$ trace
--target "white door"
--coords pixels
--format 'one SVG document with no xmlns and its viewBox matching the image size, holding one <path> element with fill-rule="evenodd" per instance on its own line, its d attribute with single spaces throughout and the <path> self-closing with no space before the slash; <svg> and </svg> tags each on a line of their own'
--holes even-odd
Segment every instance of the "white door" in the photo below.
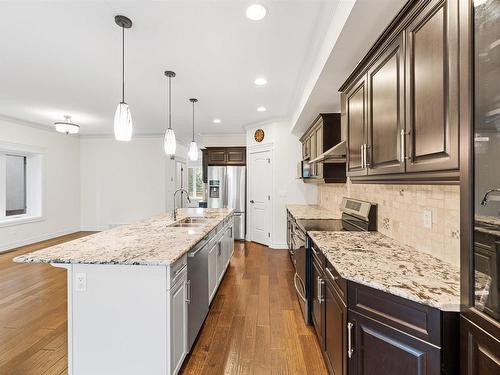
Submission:
<svg viewBox="0 0 500 375">
<path fill-rule="evenodd" d="M 271 202 L 272 180 L 272 169 L 271 150 L 251 153 L 248 167 L 249 174 L 248 178 L 249 182 L 249 208 L 251 217 L 250 230 L 250 240 L 256 242 L 267 245 L 270 245 L 272 211 Z"/>
</svg>

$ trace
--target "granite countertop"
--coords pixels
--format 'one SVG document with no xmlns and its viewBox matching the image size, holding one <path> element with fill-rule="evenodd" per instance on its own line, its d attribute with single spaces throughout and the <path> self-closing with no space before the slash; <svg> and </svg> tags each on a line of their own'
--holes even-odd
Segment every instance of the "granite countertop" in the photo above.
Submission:
<svg viewBox="0 0 500 375">
<path fill-rule="evenodd" d="M 321 207 L 318 205 L 304 205 L 290 204 L 286 206 L 286 207 L 290 213 L 295 219 L 299 220 L 304 219 L 304 220 L 325 219 L 341 219 L 341 214 Z"/>
<path fill-rule="evenodd" d="M 474 220 L 475 218 L 475 230 L 488 234 L 500 237 L 500 217 L 489 216 L 483 215 L 475 215 Z"/>
<path fill-rule="evenodd" d="M 121 226 L 68 242 L 16 257 L 12 260 L 19 263 L 67 263 L 102 264 L 145 265 L 169 265 L 181 257 L 200 241 L 207 234 L 219 224 L 235 210 L 231 209 L 211 209 L 189 208 L 178 210 L 178 221 L 188 217 L 196 216 L 209 218 L 202 225 L 189 227 L 170 227 L 174 222 L 170 213 L 158 215 L 151 218 L 130 224 Z"/>
<path fill-rule="evenodd" d="M 435 257 L 402 244 L 378 232 L 327 232 L 313 231 L 308 234 L 343 278 L 371 287 L 426 305 L 445 311 L 460 311 L 460 272 L 458 268 Z"/>
</svg>

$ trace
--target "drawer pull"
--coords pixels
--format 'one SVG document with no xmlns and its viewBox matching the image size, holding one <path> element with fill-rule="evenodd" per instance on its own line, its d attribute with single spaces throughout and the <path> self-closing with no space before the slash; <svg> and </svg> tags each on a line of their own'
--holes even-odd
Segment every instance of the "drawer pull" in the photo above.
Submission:
<svg viewBox="0 0 500 375">
<path fill-rule="evenodd" d="M 313 247 L 312 246 L 312 250 L 314 254 L 314 255 L 319 256 L 319 251 L 318 251 Z"/>
<path fill-rule="evenodd" d="M 338 276 L 334 276 L 331 272 L 329 268 L 325 268 L 326 273 L 330 276 L 330 278 L 334 281 L 338 280 L 339 278 Z"/>
<path fill-rule="evenodd" d="M 174 272 L 174 278 L 184 270 L 187 266 L 187 264 L 184 264 L 182 267 Z"/>
<path fill-rule="evenodd" d="M 191 301 L 191 282 L 189 279 L 186 283 L 186 289 L 187 287 L 186 294 L 186 301 L 189 305 Z"/>
</svg>

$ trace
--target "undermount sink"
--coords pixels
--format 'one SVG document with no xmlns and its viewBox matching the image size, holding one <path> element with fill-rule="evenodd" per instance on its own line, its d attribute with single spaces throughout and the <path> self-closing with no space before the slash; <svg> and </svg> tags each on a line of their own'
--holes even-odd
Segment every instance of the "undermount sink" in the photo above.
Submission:
<svg viewBox="0 0 500 375">
<path fill-rule="evenodd" d="M 206 221 L 210 219 L 202 217 L 201 217 L 188 217 L 174 224 L 170 225 L 170 227 L 192 227 L 203 226 Z"/>
</svg>

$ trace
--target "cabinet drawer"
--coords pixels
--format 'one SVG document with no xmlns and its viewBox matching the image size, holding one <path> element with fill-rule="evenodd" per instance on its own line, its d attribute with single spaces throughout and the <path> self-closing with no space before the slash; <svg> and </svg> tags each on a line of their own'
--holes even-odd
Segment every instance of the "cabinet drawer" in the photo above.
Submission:
<svg viewBox="0 0 500 375">
<path fill-rule="evenodd" d="M 340 275 L 330 262 L 326 261 L 325 270 L 325 276 L 330 282 L 344 302 L 346 301 L 346 291 L 347 289 L 346 280 L 340 277 Z"/>
<path fill-rule="evenodd" d="M 441 347 L 440 321 L 441 319 L 441 314 L 439 310 L 396 296 L 352 282 L 348 282 L 348 305 L 350 310 L 354 311 L 400 330 L 411 335 Z"/>
<path fill-rule="evenodd" d="M 170 289 L 187 271 L 187 256 L 185 255 L 179 259 L 174 263 L 170 265 L 169 272 L 169 276 L 167 279 L 167 289 Z"/>
</svg>

